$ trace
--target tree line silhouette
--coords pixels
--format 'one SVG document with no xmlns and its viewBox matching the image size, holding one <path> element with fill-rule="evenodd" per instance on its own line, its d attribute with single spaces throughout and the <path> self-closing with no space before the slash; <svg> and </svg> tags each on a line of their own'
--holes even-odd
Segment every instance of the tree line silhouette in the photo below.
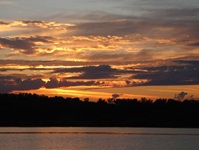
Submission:
<svg viewBox="0 0 199 150">
<path fill-rule="evenodd" d="M 135 127 L 199 127 L 199 122 L 198 118 L 199 114 L 199 100 L 186 100 L 180 101 L 172 99 L 157 99 L 153 101 L 149 99 L 145 98 L 137 99 L 124 99 L 116 98 L 118 99 L 110 98 L 106 100 L 100 98 L 97 102 L 91 101 L 87 98 L 83 100 L 76 98 L 64 98 L 59 96 L 51 97 L 43 95 L 32 94 L 26 93 L 21 93 L 19 94 L 0 94 L 0 126 L 100 126 L 98 127 L 104 126 Z"/>
</svg>

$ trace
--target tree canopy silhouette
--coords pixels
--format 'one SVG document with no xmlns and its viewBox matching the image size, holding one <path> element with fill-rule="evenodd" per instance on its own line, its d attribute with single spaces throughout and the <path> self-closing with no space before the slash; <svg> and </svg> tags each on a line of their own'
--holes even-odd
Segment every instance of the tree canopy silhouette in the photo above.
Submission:
<svg viewBox="0 0 199 150">
<path fill-rule="evenodd" d="M 199 100 L 186 100 L 180 101 L 172 99 L 158 99 L 153 101 L 149 99 L 145 98 L 139 99 L 130 99 L 110 98 L 106 100 L 99 98 L 99 100 L 95 102 L 87 98 L 83 100 L 79 99 L 78 97 L 74 98 L 66 97 L 68 98 L 59 97 L 61 96 L 49 97 L 44 95 L 40 95 L 25 93 L 18 94 L 0 94 L 0 126 L 117 126 L 140 127 L 199 127 L 199 120 L 197 119 L 199 114 Z"/>
</svg>

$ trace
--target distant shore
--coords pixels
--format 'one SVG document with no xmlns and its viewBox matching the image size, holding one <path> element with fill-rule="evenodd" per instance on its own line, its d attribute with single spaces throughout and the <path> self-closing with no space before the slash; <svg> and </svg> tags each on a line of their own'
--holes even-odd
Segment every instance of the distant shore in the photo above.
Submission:
<svg viewBox="0 0 199 150">
<path fill-rule="evenodd" d="M 146 98 L 139 99 L 115 99 L 111 98 L 106 100 L 100 99 L 96 102 L 91 101 L 88 99 L 81 100 L 77 98 L 50 97 L 42 95 L 30 94 L 26 93 L 20 94 L 0 94 L 0 126 L 3 127 L 73 127 L 162 127 L 185 128 L 199 128 L 199 122 L 198 118 L 199 110 L 199 100 L 185 100 L 187 99 L 181 101 L 172 99 L 158 99 L 154 101 Z"/>
</svg>

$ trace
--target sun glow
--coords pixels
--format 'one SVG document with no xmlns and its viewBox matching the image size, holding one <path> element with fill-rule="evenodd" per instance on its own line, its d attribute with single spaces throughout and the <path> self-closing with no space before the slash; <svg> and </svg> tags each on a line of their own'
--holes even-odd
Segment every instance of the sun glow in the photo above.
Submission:
<svg viewBox="0 0 199 150">
<path fill-rule="evenodd" d="M 97 87 L 90 88 L 92 87 L 87 87 L 81 86 L 83 87 L 73 88 L 54 88 L 48 89 L 43 87 L 37 90 L 33 90 L 23 91 L 25 93 L 35 93 L 40 95 L 57 96 L 61 96 L 66 98 L 67 97 L 78 97 L 83 100 L 84 98 L 88 98 L 92 101 L 96 101 L 100 98 L 107 100 L 108 98 L 112 98 L 112 94 L 115 92 L 109 88 L 105 87 L 101 88 Z M 120 98 L 131 98 L 129 99 L 135 98 L 139 99 L 143 97 L 146 97 L 146 95 L 138 94 L 133 94 L 122 92 L 123 93 L 118 93 L 120 94 Z M 154 99 L 159 97 L 155 96 L 148 95 L 147 98 L 149 98 Z M 18 91 L 14 91 L 11 93 L 21 93 Z M 114 91 L 116 92 L 117 90 Z M 118 89 L 119 91 L 119 88 Z"/>
</svg>

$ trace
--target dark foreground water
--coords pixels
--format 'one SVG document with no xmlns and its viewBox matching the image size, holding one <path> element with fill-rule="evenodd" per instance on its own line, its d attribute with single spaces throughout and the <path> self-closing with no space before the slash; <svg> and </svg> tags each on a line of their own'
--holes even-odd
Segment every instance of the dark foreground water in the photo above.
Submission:
<svg viewBox="0 0 199 150">
<path fill-rule="evenodd" d="M 154 128 L 88 128 L 74 128 L 72 127 L 58 128 L 9 128 L 0 128 L 0 149 L 3 150 L 50 150 L 48 149 L 57 150 L 55 149 L 62 150 L 62 149 L 69 150 L 199 150 L 199 129 L 194 129 Z"/>
</svg>

